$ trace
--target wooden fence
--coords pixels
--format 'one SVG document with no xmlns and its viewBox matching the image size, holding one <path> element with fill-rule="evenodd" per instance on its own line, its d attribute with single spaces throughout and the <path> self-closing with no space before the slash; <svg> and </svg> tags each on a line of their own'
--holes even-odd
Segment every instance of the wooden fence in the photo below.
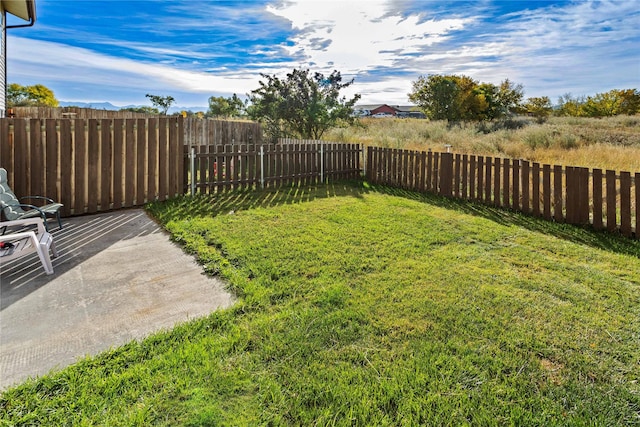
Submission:
<svg viewBox="0 0 640 427">
<path fill-rule="evenodd" d="M 305 144 L 289 144 L 205 145 L 197 147 L 185 147 L 189 152 L 185 153 L 184 178 L 186 192 L 210 193 L 240 189 L 275 187 L 292 183 L 311 184 L 338 179 L 352 179 L 361 177 L 361 160 L 362 146 L 355 144 L 309 143 Z"/>
<path fill-rule="evenodd" d="M 17 195 L 46 195 L 64 204 L 62 215 L 76 215 L 142 205 L 148 201 L 161 200 L 190 191 L 192 184 L 198 192 L 210 192 L 252 187 L 272 187 L 294 182 L 311 183 L 332 179 L 360 177 L 362 147 L 357 145 L 335 144 L 291 144 L 285 145 L 221 144 L 225 141 L 261 140 L 261 130 L 258 124 L 247 122 L 229 122 L 172 117 L 139 119 L 0 119 L 0 166 L 7 169 L 10 184 Z M 189 172 L 193 163 L 196 172 Z"/>
<path fill-rule="evenodd" d="M 182 157 L 184 142 L 183 119 L 173 118 L 122 119 L 0 119 L 0 165 L 8 171 L 10 184 L 17 195 L 46 195 L 64 204 L 62 215 L 75 215 L 141 205 L 152 200 L 163 200 L 181 193 L 183 189 L 183 161 Z"/>
<path fill-rule="evenodd" d="M 519 160 L 447 153 L 413 151 L 375 147 L 367 147 L 366 177 L 371 182 L 414 190 L 434 192 L 445 196 L 473 200 L 518 211 L 556 221 L 582 225 L 591 224 L 594 228 L 620 232 L 626 236 L 640 238 L 640 173 L 605 171 L 598 169 L 544 165 Z"/>
</svg>

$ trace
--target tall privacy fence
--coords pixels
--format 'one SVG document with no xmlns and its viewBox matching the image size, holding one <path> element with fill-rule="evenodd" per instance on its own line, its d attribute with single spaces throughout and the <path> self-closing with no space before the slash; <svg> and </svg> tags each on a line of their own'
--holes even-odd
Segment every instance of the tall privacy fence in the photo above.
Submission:
<svg viewBox="0 0 640 427">
<path fill-rule="evenodd" d="M 640 173 L 617 172 L 608 170 L 555 166 L 510 159 L 432 152 L 423 152 L 373 147 L 367 147 L 366 177 L 371 182 L 419 191 L 428 191 L 451 197 L 474 200 L 557 221 L 581 225 L 592 224 L 595 229 L 619 230 L 625 236 L 640 238 Z"/>
<path fill-rule="evenodd" d="M 192 146 L 184 167 L 185 173 L 185 182 L 189 182 L 188 188 L 191 193 L 209 193 L 242 189 L 276 187 L 293 183 L 311 184 L 338 179 L 355 179 L 361 176 L 361 159 L 362 147 L 358 144 L 323 143 L 319 141 L 296 143 L 290 140 L 288 144 L 249 144 Z"/>
<path fill-rule="evenodd" d="M 45 195 L 64 203 L 63 215 L 76 215 L 142 205 L 148 201 L 163 200 L 188 191 L 194 186 L 198 192 L 224 191 L 230 189 L 254 187 L 270 187 L 295 182 L 309 183 L 339 178 L 360 177 L 362 148 L 358 145 L 310 144 L 281 146 L 238 143 L 262 140 L 261 129 L 257 123 L 168 117 L 136 119 L 0 119 L 0 167 L 7 169 L 11 186 L 17 195 Z M 189 168 L 193 165 L 196 169 L 191 173 Z"/>
<path fill-rule="evenodd" d="M 0 165 L 8 171 L 10 184 L 17 195 L 45 195 L 63 203 L 62 215 L 75 215 L 141 205 L 150 200 L 163 200 L 181 193 L 183 189 L 183 168 L 184 119 L 168 118 L 124 119 L 0 119 Z"/>
</svg>

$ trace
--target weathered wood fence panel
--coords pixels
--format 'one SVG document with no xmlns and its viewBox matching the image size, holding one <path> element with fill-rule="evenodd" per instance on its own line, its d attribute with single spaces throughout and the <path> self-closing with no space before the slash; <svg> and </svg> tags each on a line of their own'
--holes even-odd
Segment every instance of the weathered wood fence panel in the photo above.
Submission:
<svg viewBox="0 0 640 427">
<path fill-rule="evenodd" d="M 183 187 L 182 176 L 182 149 L 184 142 L 182 119 L 178 118 L 148 119 L 0 119 L 0 166 L 7 169 L 10 184 L 17 195 L 46 195 L 64 204 L 63 215 L 75 215 L 141 205 L 152 200 L 162 200 L 179 194 Z"/>
<path fill-rule="evenodd" d="M 598 169 L 591 171 L 586 168 L 549 165 L 516 160 L 433 152 L 420 152 L 408 153 L 404 150 L 368 146 L 366 156 L 367 160 L 366 177 L 370 182 L 420 191 L 427 191 L 446 196 L 479 201 L 560 222 L 581 225 L 591 224 L 595 229 L 605 229 L 631 237 L 640 238 L 640 172 L 632 176 L 629 172 L 602 171 Z M 427 159 L 420 162 L 416 159 Z"/>
<path fill-rule="evenodd" d="M 185 156 L 183 168 L 184 172 L 185 192 L 193 190 L 198 193 L 212 193 L 254 188 L 275 188 L 283 185 L 296 184 L 311 184 L 342 179 L 354 179 L 360 177 L 362 146 L 357 144 L 315 143 L 306 143 L 298 144 L 289 143 L 285 144 L 260 144 L 208 145 L 194 146 Z"/>
<path fill-rule="evenodd" d="M 215 145 L 250 144 L 259 144 L 263 143 L 261 126 L 258 122 L 208 119 L 207 120 L 186 118 L 184 121 L 185 144 L 190 146 Z"/>
</svg>

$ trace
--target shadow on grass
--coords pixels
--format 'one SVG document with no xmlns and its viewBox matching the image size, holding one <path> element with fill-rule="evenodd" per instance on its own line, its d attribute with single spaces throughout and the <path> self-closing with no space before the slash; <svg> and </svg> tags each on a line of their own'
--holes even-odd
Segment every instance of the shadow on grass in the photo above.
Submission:
<svg viewBox="0 0 640 427">
<path fill-rule="evenodd" d="M 499 208 L 466 200 L 454 199 L 428 193 L 422 193 L 401 189 L 383 186 L 369 185 L 371 191 L 424 202 L 436 206 L 461 212 L 468 214 L 485 218 L 502 225 L 513 225 L 540 233 L 549 235 L 569 241 L 612 252 L 634 256 L 640 258 L 640 241 L 627 238 L 619 234 L 613 234 L 606 231 L 597 231 L 591 228 L 559 223 L 531 216 L 503 208 Z"/>
<path fill-rule="evenodd" d="M 357 180 L 335 182 L 326 185 L 290 186 L 261 190 L 241 190 L 212 194 L 199 194 L 195 196 L 181 196 L 165 202 L 151 203 L 147 206 L 147 211 L 161 222 L 166 223 L 170 221 L 201 216 L 212 216 L 261 207 L 272 207 L 281 205 L 302 203 L 329 197 L 361 197 L 368 192 L 372 192 L 410 199 L 488 219 L 502 225 L 513 225 L 595 248 L 633 256 L 640 258 L 640 241 L 626 238 L 618 234 L 549 221 L 506 209 L 464 200 L 449 198 L 428 193 L 422 193 L 396 188 L 371 184 Z"/>
<path fill-rule="evenodd" d="M 258 208 L 273 207 L 288 204 L 297 204 L 332 197 L 352 197 L 361 198 L 365 189 L 360 180 L 352 180 L 319 185 L 296 185 L 260 190 L 239 190 L 210 194 L 201 194 L 180 196 L 164 202 L 157 202 L 149 203 L 146 207 L 147 211 L 162 223 L 166 223 L 170 221 L 196 217 L 211 216 Z"/>
</svg>

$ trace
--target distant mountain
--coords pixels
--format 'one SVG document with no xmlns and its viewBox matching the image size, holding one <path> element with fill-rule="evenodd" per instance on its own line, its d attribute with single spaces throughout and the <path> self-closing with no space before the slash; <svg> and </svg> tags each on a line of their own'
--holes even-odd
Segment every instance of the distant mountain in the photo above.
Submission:
<svg viewBox="0 0 640 427">
<path fill-rule="evenodd" d="M 82 102 L 77 102 L 59 101 L 59 105 L 62 107 L 72 107 L 87 108 L 105 110 L 119 110 L 125 107 L 119 107 L 114 105 L 109 102 L 94 102 L 90 103 Z"/>
<path fill-rule="evenodd" d="M 88 108 L 102 110 L 118 110 L 128 108 L 138 108 L 144 105 L 136 105 L 116 106 L 108 102 L 91 102 L 89 103 L 85 102 L 59 101 L 59 105 L 62 107 L 71 107 Z M 208 110 L 208 107 L 196 106 L 191 107 L 177 106 L 172 106 L 167 113 L 171 114 L 183 111 L 187 111 L 196 112 L 200 111 L 205 112 Z"/>
</svg>

